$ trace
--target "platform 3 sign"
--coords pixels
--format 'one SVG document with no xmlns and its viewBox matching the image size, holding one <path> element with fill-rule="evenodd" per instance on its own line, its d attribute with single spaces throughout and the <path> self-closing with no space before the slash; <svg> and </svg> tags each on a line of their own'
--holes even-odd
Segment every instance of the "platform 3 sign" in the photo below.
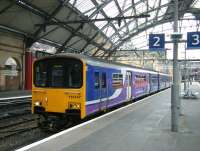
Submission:
<svg viewBox="0 0 200 151">
<path fill-rule="evenodd" d="M 149 50 L 152 51 L 164 51 L 165 47 L 165 35 L 163 34 L 150 34 L 149 37 Z"/>
<path fill-rule="evenodd" d="M 187 48 L 190 49 L 200 49 L 200 32 L 188 32 L 187 35 Z"/>
</svg>

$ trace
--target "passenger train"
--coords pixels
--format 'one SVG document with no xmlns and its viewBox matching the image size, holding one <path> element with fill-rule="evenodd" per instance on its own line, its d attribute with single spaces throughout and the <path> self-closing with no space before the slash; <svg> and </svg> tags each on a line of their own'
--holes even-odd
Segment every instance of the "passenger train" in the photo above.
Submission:
<svg viewBox="0 0 200 151">
<path fill-rule="evenodd" d="M 33 65 L 32 111 L 34 113 L 41 115 L 45 118 L 45 121 L 56 123 L 55 121 L 66 121 L 70 119 L 83 119 L 100 111 L 108 109 L 121 104 L 149 94 L 154 93 L 160 90 L 170 87 L 171 82 L 171 78 L 169 75 L 132 66 L 119 63 L 107 62 L 106 61 L 78 54 L 61 53 L 51 56 L 42 58 L 35 61 Z"/>
</svg>

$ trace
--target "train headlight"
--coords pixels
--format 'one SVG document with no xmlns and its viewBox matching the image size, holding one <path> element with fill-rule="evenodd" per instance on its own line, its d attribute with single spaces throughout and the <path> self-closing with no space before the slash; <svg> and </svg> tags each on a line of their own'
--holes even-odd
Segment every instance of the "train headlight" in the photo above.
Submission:
<svg viewBox="0 0 200 151">
<path fill-rule="evenodd" d="M 76 109 L 76 110 L 81 108 L 81 107 L 80 103 L 71 103 L 70 101 L 69 105 L 69 109 Z"/>
<path fill-rule="evenodd" d="M 41 102 L 37 101 L 33 104 L 36 106 L 41 106 Z"/>
</svg>

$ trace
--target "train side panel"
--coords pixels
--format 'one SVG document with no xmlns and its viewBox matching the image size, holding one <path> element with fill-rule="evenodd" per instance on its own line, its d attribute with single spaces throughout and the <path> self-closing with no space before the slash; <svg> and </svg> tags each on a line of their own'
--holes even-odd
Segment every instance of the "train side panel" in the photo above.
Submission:
<svg viewBox="0 0 200 151">
<path fill-rule="evenodd" d="M 137 72 L 133 72 L 133 89 L 132 89 L 134 97 L 135 98 L 142 97 L 140 96 L 147 95 L 149 92 L 150 87 L 149 82 L 149 77 L 148 73 Z"/>
<path fill-rule="evenodd" d="M 87 74 L 86 87 L 86 114 L 88 115 L 110 107 L 114 106 L 123 102 L 126 100 L 126 91 L 125 87 L 123 87 L 125 84 L 125 75 L 119 70 L 111 68 L 107 68 L 96 66 L 88 65 L 87 67 L 87 71 L 86 76 Z M 113 83 L 113 74 L 119 75 L 123 75 L 123 79 L 121 80 L 115 81 L 119 83 Z M 120 77 L 115 77 L 118 78 Z"/>
<path fill-rule="evenodd" d="M 158 91 L 159 89 L 159 78 L 157 72 L 156 74 L 152 73 L 150 73 L 150 81 L 149 79 L 150 87 L 150 93 L 153 93 Z"/>
<path fill-rule="evenodd" d="M 167 87 L 167 83 L 168 79 L 166 75 L 160 74 L 159 75 L 159 90 L 165 89 Z"/>
<path fill-rule="evenodd" d="M 149 78 L 149 74 L 147 73 L 137 72 L 126 70 L 125 68 L 117 69 L 112 68 L 87 65 L 87 71 L 86 76 L 87 74 L 86 87 L 86 115 L 90 115 L 91 114 L 120 104 L 126 101 L 143 96 L 149 94 L 150 89 Z M 106 79 L 102 77 L 104 73 L 106 75 Z"/>
</svg>

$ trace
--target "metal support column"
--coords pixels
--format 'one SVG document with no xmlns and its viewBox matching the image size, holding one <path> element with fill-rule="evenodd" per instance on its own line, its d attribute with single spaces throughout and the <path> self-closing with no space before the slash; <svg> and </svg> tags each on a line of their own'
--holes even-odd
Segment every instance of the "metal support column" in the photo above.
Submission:
<svg viewBox="0 0 200 151">
<path fill-rule="evenodd" d="M 179 38 L 178 29 L 178 0 L 174 0 L 173 3 L 174 1 L 174 34 L 172 35 L 173 43 L 174 41 L 173 48 L 173 81 L 171 97 L 171 131 L 176 132 L 178 132 L 179 118 L 179 112 L 180 114 L 179 107 L 179 74 L 178 57 L 178 42 Z"/>
<path fill-rule="evenodd" d="M 187 73 L 186 69 L 187 71 L 186 66 L 186 62 L 187 64 L 186 59 L 187 59 L 186 56 L 187 56 L 186 53 L 186 42 L 185 45 L 185 55 L 184 59 L 185 57 L 184 66 L 184 73 L 183 71 L 184 75 L 184 94 L 188 93 L 185 91 L 187 91 L 186 86 L 186 77 Z"/>
</svg>

